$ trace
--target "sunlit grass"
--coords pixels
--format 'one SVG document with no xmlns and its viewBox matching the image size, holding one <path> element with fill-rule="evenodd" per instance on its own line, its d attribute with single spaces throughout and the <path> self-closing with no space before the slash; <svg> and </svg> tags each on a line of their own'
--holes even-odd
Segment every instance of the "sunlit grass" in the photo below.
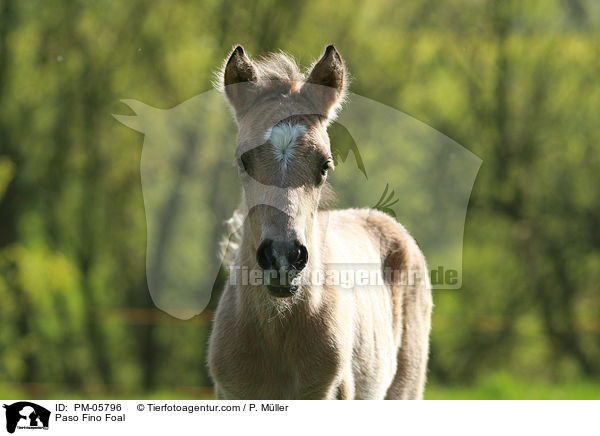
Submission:
<svg viewBox="0 0 600 436">
<path fill-rule="evenodd" d="M 600 383 L 596 381 L 587 381 L 583 380 L 566 383 L 553 384 L 548 382 L 516 379 L 505 373 L 498 373 L 484 379 L 473 385 L 457 386 L 451 386 L 441 385 L 431 382 L 426 386 L 425 399 L 432 400 L 600 400 Z M 192 388 L 162 389 L 151 392 L 135 392 L 99 391 L 79 392 L 60 389 L 23 389 L 15 384 L 0 384 L 0 398 L 16 400 L 31 399 L 86 399 L 90 400 L 101 399 L 189 400 L 209 400 L 214 398 L 211 388 Z"/>
<path fill-rule="evenodd" d="M 465 386 L 447 386 L 431 383 L 426 386 L 425 399 L 436 400 L 600 400 L 600 382 L 583 380 L 566 383 L 553 383 L 545 381 L 530 381 L 513 378 L 504 373 L 499 373 L 482 380 L 476 384 Z"/>
</svg>

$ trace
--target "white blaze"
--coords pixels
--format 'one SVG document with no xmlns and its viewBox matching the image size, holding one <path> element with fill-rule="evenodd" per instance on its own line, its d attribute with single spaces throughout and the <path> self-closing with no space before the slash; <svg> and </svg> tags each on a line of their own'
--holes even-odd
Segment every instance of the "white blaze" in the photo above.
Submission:
<svg viewBox="0 0 600 436">
<path fill-rule="evenodd" d="M 306 127 L 300 124 L 293 124 L 288 122 L 278 124 L 273 127 L 268 129 L 265 134 L 265 140 L 271 142 L 276 159 L 283 162 L 284 170 L 287 166 L 288 162 L 293 155 L 297 139 L 301 136 L 306 133 Z"/>
</svg>

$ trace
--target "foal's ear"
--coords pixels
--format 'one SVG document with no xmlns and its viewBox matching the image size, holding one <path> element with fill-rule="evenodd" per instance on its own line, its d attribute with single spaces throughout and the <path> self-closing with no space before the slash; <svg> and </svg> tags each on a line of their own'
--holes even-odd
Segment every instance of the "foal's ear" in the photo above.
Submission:
<svg viewBox="0 0 600 436">
<path fill-rule="evenodd" d="M 229 57 L 223 70 L 223 82 L 225 93 L 237 116 L 241 115 L 248 106 L 254 97 L 255 93 L 255 86 L 258 80 L 257 70 L 251 60 L 249 59 L 241 45 L 237 45 Z"/>
<path fill-rule="evenodd" d="M 324 116 L 329 120 L 333 119 L 342 102 L 345 95 L 347 82 L 346 78 L 347 74 L 344 63 L 339 53 L 333 45 L 329 45 L 322 56 L 314 65 L 307 80 L 303 90 L 309 97 L 315 106 L 319 114 Z"/>
</svg>

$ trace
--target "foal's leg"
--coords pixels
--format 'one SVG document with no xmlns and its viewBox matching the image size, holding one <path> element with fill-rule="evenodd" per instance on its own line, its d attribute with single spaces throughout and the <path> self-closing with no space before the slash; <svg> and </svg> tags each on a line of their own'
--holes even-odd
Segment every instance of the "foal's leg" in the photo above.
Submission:
<svg viewBox="0 0 600 436">
<path fill-rule="evenodd" d="M 397 371 L 393 381 L 386 394 L 386 399 L 422 399 L 426 378 L 426 372 L 429 349 L 429 337 L 431 325 L 431 317 L 432 303 L 431 292 L 423 282 L 416 286 L 406 286 L 402 289 L 404 296 L 403 300 L 402 321 L 403 327 L 401 344 L 397 356 Z"/>
<path fill-rule="evenodd" d="M 218 384 L 215 383 L 214 388 L 216 400 L 225 400 L 226 398 L 222 390 L 218 385 Z"/>
<path fill-rule="evenodd" d="M 348 365 L 344 371 L 341 379 L 337 387 L 336 392 L 334 398 L 338 400 L 351 400 L 355 398 L 354 385 L 354 379 L 351 365 Z"/>
</svg>

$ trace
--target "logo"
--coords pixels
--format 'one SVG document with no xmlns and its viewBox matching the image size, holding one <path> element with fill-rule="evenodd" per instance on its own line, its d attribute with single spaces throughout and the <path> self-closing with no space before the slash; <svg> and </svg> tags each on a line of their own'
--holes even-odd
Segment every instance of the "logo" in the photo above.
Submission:
<svg viewBox="0 0 600 436">
<path fill-rule="evenodd" d="M 42 429 L 47 430 L 49 425 L 50 411 L 43 407 L 31 402 L 22 401 L 7 405 L 2 405 L 6 410 L 6 428 L 9 433 L 14 433 L 16 429 Z"/>
</svg>

